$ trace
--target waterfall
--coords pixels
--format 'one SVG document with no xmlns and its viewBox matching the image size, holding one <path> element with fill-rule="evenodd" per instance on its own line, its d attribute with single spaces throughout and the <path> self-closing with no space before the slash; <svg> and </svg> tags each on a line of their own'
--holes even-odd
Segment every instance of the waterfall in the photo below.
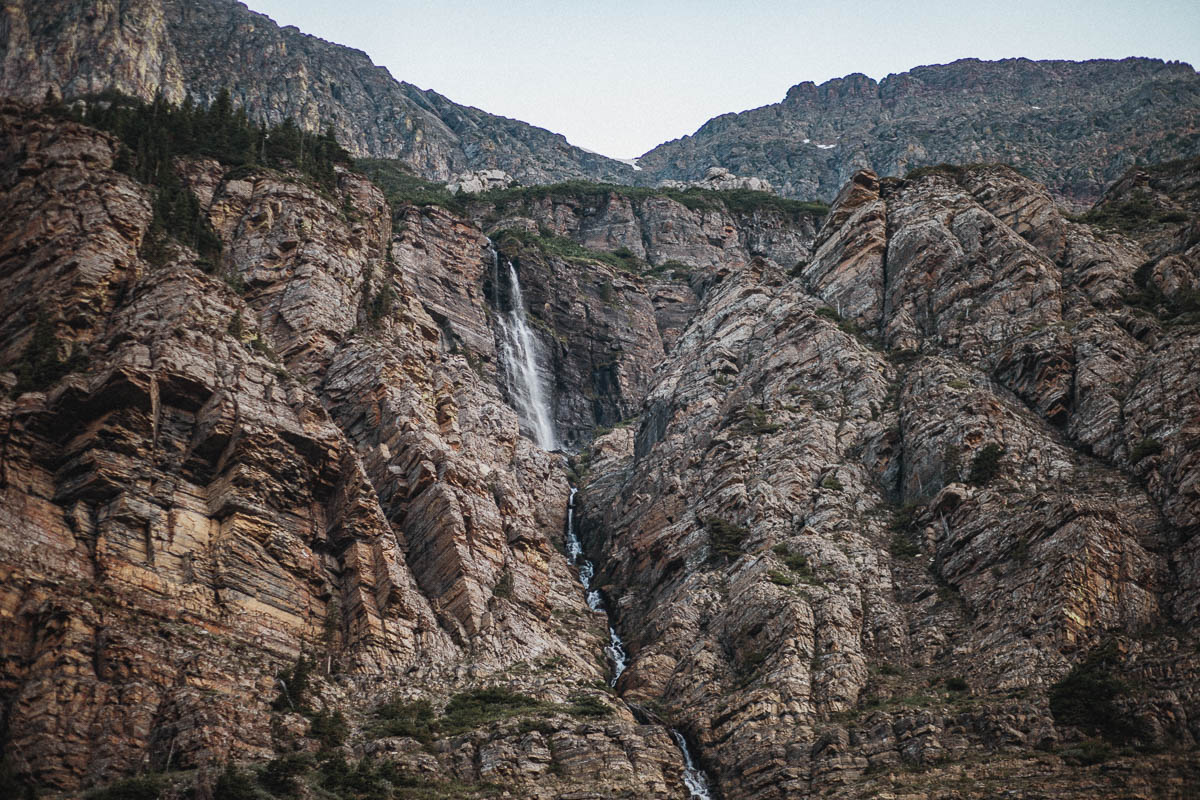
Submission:
<svg viewBox="0 0 1200 800">
<path fill-rule="evenodd" d="M 566 545 L 569 564 L 578 567 L 579 578 L 584 590 L 587 604 L 594 612 L 603 612 L 608 618 L 608 611 L 599 590 L 591 589 L 591 582 L 594 577 L 595 569 L 591 561 L 582 557 L 583 549 L 574 526 L 574 507 L 577 488 L 571 487 L 569 500 Z M 615 630 L 610 621 L 608 627 L 610 640 L 604 651 L 612 663 L 613 674 L 608 685 L 615 687 L 619 678 L 627 667 L 628 657 L 622 640 Z"/>
<path fill-rule="evenodd" d="M 506 368 L 508 387 L 523 425 L 533 433 L 533 438 L 542 449 L 549 451 L 558 448 L 548 401 L 539 369 L 540 345 L 529 326 L 517 272 L 510 261 L 505 260 L 506 271 L 501 269 L 499 253 L 491 246 L 494 297 L 500 333 L 500 356 Z M 499 281 L 503 270 L 507 281 L 510 306 L 508 312 L 502 312 L 500 304 Z"/>
<path fill-rule="evenodd" d="M 601 592 L 590 587 L 595 574 L 595 565 L 583 556 L 583 548 L 575 526 L 575 498 L 578 490 L 573 486 L 570 490 L 567 515 L 566 550 L 569 563 L 578 568 L 579 578 L 584 590 L 587 603 L 593 611 L 608 613 Z M 694 761 L 684 737 L 677 729 L 670 729 L 670 733 L 680 750 L 685 764 L 682 780 L 693 800 L 712 800 L 711 792 L 707 775 Z M 620 676 L 627 666 L 628 659 L 622 640 L 613 627 L 610 619 L 608 626 L 610 641 L 605 651 L 613 666 L 613 675 L 609 685 L 615 687 Z"/>
<path fill-rule="evenodd" d="M 690 793 L 691 798 L 701 800 L 712 800 L 707 775 L 694 762 L 684 736 L 677 730 L 671 729 L 671 733 L 683 755 L 685 762 L 685 768 L 683 776 L 684 783 Z"/>
</svg>

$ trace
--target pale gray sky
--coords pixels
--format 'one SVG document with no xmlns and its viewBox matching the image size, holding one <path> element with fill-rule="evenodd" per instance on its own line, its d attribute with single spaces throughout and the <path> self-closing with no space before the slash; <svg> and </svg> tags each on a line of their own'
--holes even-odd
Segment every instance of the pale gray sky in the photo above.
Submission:
<svg viewBox="0 0 1200 800">
<path fill-rule="evenodd" d="M 1140 55 L 1200 64 L 1200 3 L 1195 0 L 1005 0 L 900 3 L 871 0 L 812 2 L 713 2 L 709 0 L 598 0 L 578 3 L 543 0 L 468 3 L 429 0 L 246 0 L 251 8 L 313 35 L 363 50 L 398 78 L 492 113 L 516 118 L 566 135 L 572 143 L 613 157 L 638 156 L 661 142 L 691 133 L 712 116 L 778 102 L 791 85 L 861 72 L 877 79 L 924 64 L 945 63 L 962 57 L 1058 59 L 1119 58 Z"/>
</svg>

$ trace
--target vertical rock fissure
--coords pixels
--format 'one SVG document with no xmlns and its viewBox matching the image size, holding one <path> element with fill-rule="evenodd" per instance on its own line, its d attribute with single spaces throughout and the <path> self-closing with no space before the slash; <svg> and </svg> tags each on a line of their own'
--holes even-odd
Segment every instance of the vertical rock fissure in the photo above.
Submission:
<svg viewBox="0 0 1200 800">
<path fill-rule="evenodd" d="M 503 258 L 503 266 L 499 253 L 489 239 L 489 248 L 492 260 L 493 295 L 496 308 L 500 347 L 499 351 L 509 392 L 524 427 L 532 433 L 532 437 L 541 448 L 548 451 L 558 449 L 558 444 L 545 388 L 540 371 L 541 347 L 529 325 L 518 275 L 511 261 Z M 509 309 L 506 313 L 501 307 L 500 282 L 503 278 L 507 284 Z"/>
<path fill-rule="evenodd" d="M 591 583 L 595 574 L 595 564 L 583 556 L 583 547 L 575 527 L 575 500 L 578 489 L 572 486 L 568 502 L 566 536 L 566 547 L 568 562 L 577 568 L 580 582 L 583 588 L 588 605 L 593 611 L 605 613 L 610 639 L 604 650 L 612 665 L 613 673 L 608 685 L 615 688 L 621 675 L 626 668 L 628 659 L 623 641 L 615 629 L 601 593 L 598 589 L 593 589 Z M 673 728 L 667 728 L 683 757 L 684 768 L 681 778 L 692 800 L 712 800 L 709 779 L 705 772 L 695 763 L 685 738 L 681 732 Z"/>
</svg>

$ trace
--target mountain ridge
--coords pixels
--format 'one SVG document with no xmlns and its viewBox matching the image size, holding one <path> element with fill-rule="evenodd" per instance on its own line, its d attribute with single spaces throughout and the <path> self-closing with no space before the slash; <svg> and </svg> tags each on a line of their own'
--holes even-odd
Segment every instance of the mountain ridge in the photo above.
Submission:
<svg viewBox="0 0 1200 800">
<path fill-rule="evenodd" d="M 256 119 L 274 125 L 289 117 L 313 131 L 332 125 L 340 140 L 356 155 L 397 158 L 425 177 L 443 181 L 467 169 L 500 168 L 530 184 L 577 178 L 625 180 L 634 172 L 627 164 L 570 145 L 563 135 L 457 103 L 437 93 L 394 78 L 386 68 L 375 65 L 366 53 L 307 34 L 292 26 L 280 27 L 272 19 L 232 0 L 137 0 L 114 7 L 83 8 L 67 0 L 19 1 L 5 5 L 0 33 L 0 95 L 40 102 L 48 92 L 60 96 L 78 96 L 111 89 L 149 101 L 158 92 L 177 103 L 187 95 L 209 102 L 224 88 Z"/>
<path fill-rule="evenodd" d="M 769 180 L 786 196 L 830 199 L 857 168 L 900 175 L 913 168 L 941 163 L 1003 162 L 1016 165 L 1063 197 L 1082 203 L 1097 200 L 1104 188 L 1138 160 L 1163 161 L 1200 154 L 1200 76 L 1189 64 L 1138 57 L 1119 60 L 1042 61 L 1020 58 L 998 60 L 962 59 L 943 65 L 924 65 L 877 81 L 859 72 L 817 84 L 809 80 L 792 85 L 780 102 L 712 118 L 692 134 L 664 143 L 642 155 L 637 162 L 651 180 L 696 180 L 713 164 Z"/>
</svg>

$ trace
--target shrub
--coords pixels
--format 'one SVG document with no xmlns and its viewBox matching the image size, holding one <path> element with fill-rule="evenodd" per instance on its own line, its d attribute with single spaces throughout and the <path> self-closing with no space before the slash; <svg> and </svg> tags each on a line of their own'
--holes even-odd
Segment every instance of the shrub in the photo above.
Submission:
<svg viewBox="0 0 1200 800">
<path fill-rule="evenodd" d="M 761 435 L 775 433 L 780 429 L 780 425 L 769 422 L 768 411 L 759 405 L 751 404 L 743 408 L 739 428 L 742 432 L 753 435 Z"/>
<path fill-rule="evenodd" d="M 310 721 L 309 737 L 317 740 L 321 743 L 322 749 L 331 749 L 341 746 L 346 740 L 349 734 L 349 727 L 341 710 L 331 712 L 323 710 L 312 717 Z"/>
<path fill-rule="evenodd" d="M 780 543 L 773 548 L 773 552 L 780 557 L 784 564 L 790 569 L 799 572 L 811 571 L 805 555 L 798 553 L 792 553 L 785 544 Z"/>
<path fill-rule="evenodd" d="M 1120 668 L 1120 656 L 1115 644 L 1110 642 L 1092 651 L 1061 680 L 1052 686 L 1048 694 L 1050 710 L 1057 724 L 1077 727 L 1087 733 L 1099 735 L 1114 743 L 1125 743 L 1144 734 L 1141 724 L 1125 716 L 1117 702 L 1128 693 L 1128 686 L 1114 675 Z"/>
<path fill-rule="evenodd" d="M 785 587 L 795 586 L 796 580 L 782 571 L 773 570 L 768 572 L 768 577 L 771 582 L 777 585 Z"/>
<path fill-rule="evenodd" d="M 613 708 L 596 696 L 592 695 L 577 694 L 572 696 L 566 711 L 573 716 L 588 718 L 600 718 L 607 717 L 613 714 Z"/>
<path fill-rule="evenodd" d="M 434 719 L 434 713 L 429 702 L 424 700 L 407 702 L 397 698 L 393 698 L 376 709 L 375 714 L 378 721 L 370 730 L 372 736 L 377 738 L 392 737 L 408 737 L 425 744 L 431 743 L 433 739 L 432 730 Z"/>
<path fill-rule="evenodd" d="M 259 783 L 273 794 L 280 797 L 295 797 L 300 791 L 298 778 L 306 773 L 311 766 L 311 759 L 305 754 L 292 753 L 274 759 L 267 763 L 263 771 L 259 776 Z"/>
<path fill-rule="evenodd" d="M 34 800 L 37 795 L 36 789 L 19 776 L 7 757 L 0 757 L 0 797 L 9 798 L 13 800 Z"/>
<path fill-rule="evenodd" d="M 505 570 L 494 587 L 493 592 L 494 597 L 505 599 L 511 598 L 513 593 L 514 580 L 511 571 Z"/>
<path fill-rule="evenodd" d="M 13 391 L 14 396 L 29 391 L 42 391 L 70 372 L 82 366 L 83 356 L 78 350 L 73 349 L 70 355 L 65 359 L 60 356 L 61 343 L 57 335 L 54 324 L 46 312 L 39 308 L 36 315 L 32 335 L 15 367 L 18 380 Z"/>
<path fill-rule="evenodd" d="M 257 800 L 260 796 L 249 773 L 239 769 L 234 764 L 227 764 L 215 783 L 213 791 L 213 800 Z"/>
<path fill-rule="evenodd" d="M 1066 748 L 1061 751 L 1061 755 L 1064 761 L 1070 764 L 1080 766 L 1090 766 L 1107 761 L 1113 756 L 1113 749 L 1109 743 L 1101 739 L 1089 739 L 1072 747 Z"/>
<path fill-rule="evenodd" d="M 1162 443 L 1158 439 L 1152 438 L 1143 438 L 1133 449 L 1131 455 L 1131 463 L 1136 464 L 1149 457 L 1160 454 L 1163 449 Z"/>
<path fill-rule="evenodd" d="M 290 670 L 286 669 L 277 674 L 277 681 L 280 686 L 280 693 L 272 703 L 272 709 L 276 711 L 285 711 L 290 710 L 302 713 L 307 709 L 307 695 L 309 690 L 310 676 L 316 664 L 301 653 L 296 663 Z"/>
<path fill-rule="evenodd" d="M 917 543 L 905 532 L 896 531 L 891 540 L 889 550 L 892 556 L 897 558 L 908 559 L 913 558 L 920 554 L 920 549 Z"/>
<path fill-rule="evenodd" d="M 508 717 L 539 710 L 543 705 L 534 698 L 499 687 L 493 687 L 457 694 L 451 699 L 438 726 L 439 730 L 448 735 L 453 735 L 477 728 L 494 721 Z"/>
<path fill-rule="evenodd" d="M 716 516 L 708 516 L 703 519 L 703 523 L 709 532 L 713 560 L 722 558 L 730 560 L 735 560 L 741 556 L 741 545 L 749 537 L 749 531 L 745 528 Z"/>
<path fill-rule="evenodd" d="M 824 488 L 836 491 L 840 491 L 844 488 L 843 485 L 835 475 L 830 475 L 821 480 L 821 487 Z"/>
<path fill-rule="evenodd" d="M 86 797 L 90 800 L 157 800 L 165 785 L 164 779 L 158 775 L 142 775 L 117 781 L 106 787 L 89 792 Z"/>
<path fill-rule="evenodd" d="M 991 481 L 999 472 L 1001 458 L 1004 453 L 1004 448 L 998 444 L 990 443 L 977 453 L 972 463 L 968 479 L 973 485 L 984 485 Z"/>
<path fill-rule="evenodd" d="M 961 677 L 955 676 L 947 679 L 945 682 L 946 689 L 953 692 L 966 692 L 969 690 L 969 686 L 966 680 Z"/>
</svg>

